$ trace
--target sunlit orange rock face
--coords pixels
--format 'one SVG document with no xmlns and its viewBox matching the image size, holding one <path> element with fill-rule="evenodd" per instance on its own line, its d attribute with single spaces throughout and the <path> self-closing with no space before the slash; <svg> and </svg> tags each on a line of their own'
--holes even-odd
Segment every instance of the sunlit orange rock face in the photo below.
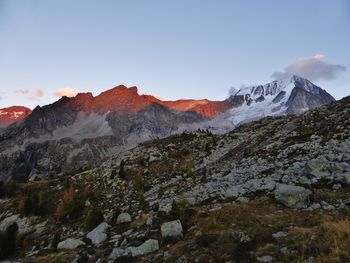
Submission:
<svg viewBox="0 0 350 263">
<path fill-rule="evenodd" d="M 0 109 L 0 128 L 3 128 L 8 126 L 12 124 L 13 123 L 20 121 L 30 114 L 31 114 L 32 111 L 28 108 L 21 106 L 13 106 L 11 107 Z"/>
<path fill-rule="evenodd" d="M 230 103 L 227 101 L 192 100 L 163 101 L 151 95 L 139 95 L 138 92 L 137 87 L 126 88 L 128 87 L 121 85 L 106 91 L 95 97 L 90 93 L 80 93 L 75 97 L 71 99 L 71 104 L 82 110 L 89 112 L 93 112 L 102 114 L 109 112 L 136 112 L 154 103 L 157 103 L 173 110 L 180 111 L 190 111 L 198 113 L 205 117 L 211 118 L 216 116 L 226 110 L 230 107 Z"/>
</svg>

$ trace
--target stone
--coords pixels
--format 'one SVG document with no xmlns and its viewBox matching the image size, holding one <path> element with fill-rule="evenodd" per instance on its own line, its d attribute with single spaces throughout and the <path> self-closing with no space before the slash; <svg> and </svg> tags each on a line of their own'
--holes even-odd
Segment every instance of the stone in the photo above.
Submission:
<svg viewBox="0 0 350 263">
<path fill-rule="evenodd" d="M 6 231 L 7 228 L 14 223 L 16 223 L 18 227 L 18 232 L 20 235 L 24 235 L 29 233 L 35 230 L 33 226 L 30 226 L 29 221 L 30 220 L 26 217 L 20 218 L 20 216 L 18 215 L 13 215 L 4 219 L 0 224 L 0 231 L 2 232 Z"/>
<path fill-rule="evenodd" d="M 241 231 L 235 231 L 231 233 L 232 238 L 241 243 L 246 243 L 251 241 L 253 239 L 250 236 L 245 233 Z"/>
<path fill-rule="evenodd" d="M 115 260 L 121 257 L 137 257 L 152 253 L 158 250 L 159 250 L 159 244 L 158 240 L 153 239 L 149 239 L 139 246 L 137 247 L 129 247 L 125 249 L 119 248 L 114 248 L 112 252 L 109 257 L 109 259 L 114 260 Z"/>
<path fill-rule="evenodd" d="M 114 248 L 109 257 L 109 259 L 114 261 L 115 260 L 121 257 L 127 256 L 128 254 L 126 250 L 125 252 L 125 249 L 120 248 L 116 247 L 118 248 Z"/>
<path fill-rule="evenodd" d="M 342 185 L 341 187 L 341 184 L 334 184 L 332 187 L 332 189 L 336 191 L 337 190 L 341 189 Z"/>
<path fill-rule="evenodd" d="M 311 191 L 302 187 L 298 186 L 282 184 L 278 184 L 275 189 L 274 194 L 276 201 L 290 208 L 296 208 L 298 209 L 306 207 L 309 203 L 309 196 L 311 195 Z"/>
<path fill-rule="evenodd" d="M 57 248 L 58 249 L 66 249 L 73 250 L 81 246 L 84 246 L 85 244 L 84 242 L 79 239 L 77 239 L 69 238 L 65 240 L 58 243 Z"/>
<path fill-rule="evenodd" d="M 288 233 L 283 231 L 278 231 L 280 232 L 277 232 L 271 235 L 273 236 L 273 237 L 277 239 L 280 238 L 288 236 Z"/>
<path fill-rule="evenodd" d="M 178 220 L 174 220 L 176 221 L 172 221 L 164 223 L 161 226 L 161 234 L 163 238 L 167 238 L 168 237 L 173 238 L 182 237 L 183 233 L 182 234 L 183 230 L 181 222 Z"/>
<path fill-rule="evenodd" d="M 103 222 L 85 236 L 90 239 L 94 245 L 99 245 L 104 242 L 107 238 L 107 236 L 106 232 L 109 227 L 109 225 L 105 222 Z"/>
<path fill-rule="evenodd" d="M 183 255 L 181 257 L 177 259 L 175 263 L 187 263 L 188 262 L 186 257 L 187 256 Z"/>
<path fill-rule="evenodd" d="M 263 255 L 265 256 L 257 257 L 257 261 L 261 262 L 268 263 L 272 262 L 273 258 L 269 255 Z"/>
<path fill-rule="evenodd" d="M 129 223 L 133 220 L 132 219 L 129 213 L 122 213 L 118 215 L 117 220 L 117 224 Z"/>
<path fill-rule="evenodd" d="M 158 240 L 153 239 L 149 239 L 139 246 L 137 247 L 130 247 L 125 250 L 131 251 L 130 252 L 132 256 L 132 257 L 136 257 L 144 255 L 149 254 L 158 250 L 159 250 L 159 244 Z"/>
</svg>

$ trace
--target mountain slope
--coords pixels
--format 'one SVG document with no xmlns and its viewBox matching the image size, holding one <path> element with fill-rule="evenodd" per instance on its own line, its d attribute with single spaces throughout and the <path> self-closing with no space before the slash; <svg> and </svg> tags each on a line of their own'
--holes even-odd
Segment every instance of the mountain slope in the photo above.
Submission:
<svg viewBox="0 0 350 263">
<path fill-rule="evenodd" d="M 185 132 L 157 140 L 148 141 L 133 148 L 114 154 L 103 163 L 38 181 L 18 185 L 7 192 L 8 198 L 1 200 L 0 231 L 4 231 L 10 224 L 17 222 L 19 227 L 17 235 L 19 246 L 14 256 L 17 261 L 26 262 L 82 261 L 91 262 L 197 262 L 262 262 L 267 261 L 276 262 L 348 262 L 350 239 L 348 233 L 350 213 L 350 96 L 299 115 L 275 116 L 244 124 L 225 134 L 213 134 L 208 131 Z M 156 105 L 142 113 L 142 117 L 151 116 L 165 110 L 164 106 Z M 69 145 L 62 155 L 68 154 Z M 144 129 L 136 124 L 135 129 Z"/>
</svg>

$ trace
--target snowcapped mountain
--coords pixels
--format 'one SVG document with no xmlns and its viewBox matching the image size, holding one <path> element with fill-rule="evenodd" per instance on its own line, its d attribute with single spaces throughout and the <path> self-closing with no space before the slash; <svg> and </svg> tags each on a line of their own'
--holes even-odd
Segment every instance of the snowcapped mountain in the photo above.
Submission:
<svg viewBox="0 0 350 263">
<path fill-rule="evenodd" d="M 163 101 L 149 95 L 139 95 L 136 87 L 128 88 L 121 85 L 106 91 L 95 97 L 90 93 L 81 93 L 72 98 L 64 97 L 52 104 L 41 107 L 36 107 L 30 115 L 30 109 L 18 108 L 0 111 L 0 116 L 12 116 L 11 122 L 18 122 L 0 130 L 0 182 L 10 177 L 19 180 L 33 179 L 37 177 L 54 175 L 75 169 L 98 164 L 113 154 L 121 153 L 129 148 L 147 140 L 164 137 L 185 131 L 194 131 L 200 129 L 208 129 L 215 133 L 224 133 L 243 123 L 273 115 L 298 114 L 335 100 L 327 92 L 303 78 L 294 76 L 290 78 L 276 81 L 266 84 L 242 89 L 225 101 L 191 100 Z"/>
<path fill-rule="evenodd" d="M 310 81 L 295 75 L 289 78 L 274 81 L 268 84 L 249 87 L 240 90 L 229 98 L 232 107 L 229 111 L 228 118 L 232 121 L 235 126 L 247 122 L 259 119 L 268 116 L 292 114 L 300 114 L 304 112 L 335 100 L 331 95 L 324 90 L 310 82 Z"/>
<path fill-rule="evenodd" d="M 28 108 L 21 106 L 11 106 L 13 107 L 4 108 L 0 109 L 0 128 L 3 128 L 8 126 L 15 122 L 19 121 L 23 119 L 33 112 Z"/>
</svg>

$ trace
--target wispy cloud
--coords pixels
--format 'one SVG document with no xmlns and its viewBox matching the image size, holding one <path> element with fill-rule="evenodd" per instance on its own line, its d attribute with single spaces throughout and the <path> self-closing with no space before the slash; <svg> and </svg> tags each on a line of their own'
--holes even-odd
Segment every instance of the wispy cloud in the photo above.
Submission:
<svg viewBox="0 0 350 263">
<path fill-rule="evenodd" d="M 80 91 L 74 88 L 68 87 L 64 87 L 66 88 L 61 88 L 55 91 L 54 94 L 57 97 L 67 96 L 68 97 L 73 97 L 77 95 Z"/>
<path fill-rule="evenodd" d="M 39 88 L 35 90 L 35 96 L 38 97 L 43 97 L 44 95 L 44 91 L 40 88 Z"/>
<path fill-rule="evenodd" d="M 29 94 L 30 90 L 28 89 L 21 89 L 19 90 L 15 90 L 14 93 L 19 94 Z"/>
<path fill-rule="evenodd" d="M 346 71 L 346 67 L 342 65 L 334 64 L 330 64 L 325 61 L 326 56 L 323 54 L 317 54 L 311 57 L 305 57 L 297 59 L 295 62 L 288 66 L 281 72 L 274 72 L 271 76 L 272 78 L 277 79 L 285 78 L 294 75 L 298 75 L 313 81 L 318 80 L 332 80 L 337 77 L 338 73 Z"/>
</svg>

